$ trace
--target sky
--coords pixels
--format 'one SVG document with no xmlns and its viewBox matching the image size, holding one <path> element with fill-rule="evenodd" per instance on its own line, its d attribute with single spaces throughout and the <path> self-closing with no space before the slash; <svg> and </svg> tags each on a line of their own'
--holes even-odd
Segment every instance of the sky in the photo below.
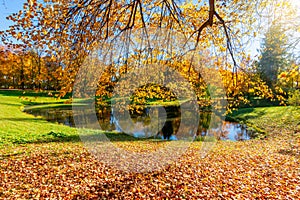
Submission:
<svg viewBox="0 0 300 200">
<path fill-rule="evenodd" d="M 22 9 L 23 5 L 26 1 L 27 0 L 0 0 L 0 30 L 5 30 L 9 28 L 9 25 L 13 25 L 12 24 L 10 21 L 6 20 L 6 17 L 11 14 L 17 12 L 21 9 Z"/>
</svg>

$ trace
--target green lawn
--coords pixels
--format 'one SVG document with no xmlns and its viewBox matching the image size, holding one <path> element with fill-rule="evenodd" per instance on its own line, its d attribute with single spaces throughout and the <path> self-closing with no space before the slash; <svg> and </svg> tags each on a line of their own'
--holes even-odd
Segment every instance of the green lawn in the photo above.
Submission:
<svg viewBox="0 0 300 200">
<path fill-rule="evenodd" d="M 40 117 L 35 117 L 22 111 L 26 110 L 28 108 L 32 109 L 49 108 L 60 108 L 73 106 L 69 103 L 69 99 L 57 99 L 53 97 L 48 97 L 46 93 L 14 91 L 0 91 L 0 108 L 1 112 L 0 119 L 0 146 L 14 145 L 18 144 L 37 143 L 62 142 L 80 142 L 80 139 L 75 128 L 68 127 L 61 124 L 47 122 L 47 121 Z M 145 139 L 138 139 L 122 133 L 97 131 L 97 133 L 105 133 L 108 138 L 112 141 L 128 141 L 147 140 Z M 83 101 L 77 100 L 76 105 L 82 105 Z M 27 106 L 27 108 L 23 107 Z"/>
<path fill-rule="evenodd" d="M 241 109 L 232 113 L 230 117 L 238 121 L 245 123 L 249 126 L 257 130 L 270 136 L 281 136 L 285 134 L 290 136 L 295 134 L 295 135 L 299 136 L 300 130 L 300 107 L 287 106 L 285 107 L 265 107 L 249 108 Z"/>
<path fill-rule="evenodd" d="M 0 91 L 0 112 L 1 110 L 0 119 L 0 146 L 3 145 L 14 144 L 46 142 L 65 140 L 78 140 L 78 137 L 76 133 L 76 129 L 61 125 L 60 124 L 50 123 L 43 119 L 39 117 L 35 117 L 29 114 L 22 112 L 24 105 L 33 104 L 52 103 L 55 105 L 63 102 L 67 100 L 57 100 L 52 97 L 37 97 L 42 93 L 27 92 L 29 94 L 18 91 Z"/>
</svg>

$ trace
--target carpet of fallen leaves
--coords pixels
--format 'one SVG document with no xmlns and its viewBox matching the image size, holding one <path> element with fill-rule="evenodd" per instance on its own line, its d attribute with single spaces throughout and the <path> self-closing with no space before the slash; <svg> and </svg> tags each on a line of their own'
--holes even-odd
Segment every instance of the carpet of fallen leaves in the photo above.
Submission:
<svg viewBox="0 0 300 200">
<path fill-rule="evenodd" d="M 300 195 L 300 166 L 298 150 L 291 149 L 289 139 L 277 137 L 260 140 L 255 140 L 240 142 L 229 142 L 221 141 L 215 144 L 212 150 L 203 158 L 200 156 L 202 142 L 194 142 L 181 159 L 170 165 L 166 166 L 164 170 L 147 173 L 126 173 L 105 165 L 98 161 L 85 149 L 81 143 L 55 143 L 29 144 L 0 150 L 0 199 L 7 199 L 102 199 L 167 199 L 197 198 L 204 199 L 224 199 L 231 198 L 235 199 L 256 198 L 297 199 Z M 144 146 L 146 142 L 128 142 L 129 147 L 134 149 L 140 145 Z M 122 145 L 126 145 L 126 141 L 122 141 Z"/>
</svg>

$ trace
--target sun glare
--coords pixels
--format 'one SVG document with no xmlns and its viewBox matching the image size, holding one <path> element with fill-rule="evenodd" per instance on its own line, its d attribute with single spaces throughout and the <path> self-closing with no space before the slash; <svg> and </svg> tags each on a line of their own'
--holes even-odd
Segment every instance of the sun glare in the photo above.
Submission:
<svg viewBox="0 0 300 200">
<path fill-rule="evenodd" d="M 291 3 L 294 7 L 295 5 L 295 9 L 296 7 L 298 14 L 300 11 L 300 0 L 290 0 Z"/>
</svg>

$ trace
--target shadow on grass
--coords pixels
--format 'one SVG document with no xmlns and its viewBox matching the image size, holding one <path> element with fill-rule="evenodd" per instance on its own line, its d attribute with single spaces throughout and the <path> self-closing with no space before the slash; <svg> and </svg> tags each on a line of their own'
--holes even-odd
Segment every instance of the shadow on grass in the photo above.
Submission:
<svg viewBox="0 0 300 200">
<path fill-rule="evenodd" d="M 0 118 L 0 121 L 18 121 L 16 122 L 21 121 L 34 122 L 41 121 L 45 121 L 45 119 L 43 118 Z"/>
<path fill-rule="evenodd" d="M 0 90 L 0 95 L 9 96 L 14 96 L 18 97 L 20 96 L 37 97 L 49 97 L 48 92 L 38 92 L 30 90 L 18 90 L 12 89 L 9 89 L 5 90 Z"/>
<path fill-rule="evenodd" d="M 21 106 L 21 104 L 15 103 L 6 103 L 0 102 L 0 105 L 13 106 L 19 106 L 17 107 Z"/>
<path fill-rule="evenodd" d="M 1 89 L 0 91 L 0 95 L 7 96 L 13 96 L 18 97 L 22 96 L 31 97 L 53 97 L 49 95 L 49 92 L 54 96 L 55 94 L 59 94 L 59 92 L 55 91 L 41 91 L 40 92 L 32 90 L 28 90 L 10 89 Z M 70 98 L 72 95 L 72 93 L 68 93 L 62 98 L 66 99 Z"/>
<path fill-rule="evenodd" d="M 158 142 L 165 142 L 165 140 L 158 139 L 154 139 L 154 137 L 146 138 L 136 138 L 132 136 L 128 135 L 124 133 L 109 132 L 105 132 L 97 134 L 93 134 L 84 136 L 75 135 L 69 135 L 59 132 L 54 132 L 52 131 L 50 132 L 42 135 L 38 138 L 34 140 L 28 140 L 20 138 L 13 141 L 12 143 L 17 144 L 33 144 L 50 143 L 55 142 L 62 143 L 66 142 L 67 143 L 72 142 L 74 143 L 84 141 L 88 142 L 89 141 L 97 141 L 99 138 L 100 142 L 101 140 L 100 134 L 105 134 L 106 137 L 112 142 L 135 142 L 139 141 Z"/>
<path fill-rule="evenodd" d="M 25 106 L 29 106 L 44 105 L 59 104 L 59 102 L 54 102 L 56 101 L 52 102 L 47 102 L 49 101 L 45 102 L 41 102 L 29 101 L 21 101 L 21 103 Z"/>
<path fill-rule="evenodd" d="M 243 121 L 247 121 L 249 119 L 253 119 L 258 118 L 266 114 L 267 113 L 263 110 L 255 111 L 254 108 L 244 108 L 237 110 L 232 112 L 232 113 L 227 115 L 226 117 L 226 121 L 236 122 Z"/>
</svg>

